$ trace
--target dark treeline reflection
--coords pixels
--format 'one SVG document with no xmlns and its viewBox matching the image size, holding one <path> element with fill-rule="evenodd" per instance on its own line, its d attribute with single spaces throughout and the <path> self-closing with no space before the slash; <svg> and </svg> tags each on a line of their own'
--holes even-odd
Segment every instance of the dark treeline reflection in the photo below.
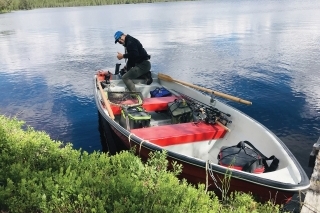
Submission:
<svg viewBox="0 0 320 213">
<path fill-rule="evenodd" d="M 178 0 L 0 0 L 0 13 L 3 12 L 8 12 L 14 10 L 26 10 L 38 8 L 59 7 L 63 7 L 84 6 L 107 5 L 114 4 L 125 4 L 146 3 L 161 2 L 180 1 Z"/>
</svg>

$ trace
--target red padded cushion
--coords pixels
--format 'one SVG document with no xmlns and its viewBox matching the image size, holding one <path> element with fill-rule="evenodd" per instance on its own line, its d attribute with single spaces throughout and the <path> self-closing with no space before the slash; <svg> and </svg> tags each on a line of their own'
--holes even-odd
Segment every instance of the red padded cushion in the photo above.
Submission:
<svg viewBox="0 0 320 213">
<path fill-rule="evenodd" d="M 145 140 L 149 140 L 151 142 L 160 146 L 165 146 L 183 144 L 192 142 L 199 141 L 222 138 L 225 135 L 226 131 L 225 129 L 217 124 L 196 123 L 182 123 L 180 124 L 176 124 L 160 126 L 156 126 L 152 127 L 137 129 L 132 129 L 131 132 L 137 136 Z"/>
</svg>

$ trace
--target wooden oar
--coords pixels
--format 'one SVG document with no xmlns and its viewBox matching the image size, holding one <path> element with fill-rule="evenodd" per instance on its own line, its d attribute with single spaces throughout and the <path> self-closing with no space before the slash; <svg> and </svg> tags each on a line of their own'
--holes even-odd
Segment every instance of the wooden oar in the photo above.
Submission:
<svg viewBox="0 0 320 213">
<path fill-rule="evenodd" d="M 110 117 L 110 118 L 114 120 L 115 118 L 115 117 L 112 110 L 109 102 L 105 94 L 103 89 L 102 89 L 100 81 L 98 80 L 98 76 L 97 78 L 97 82 L 102 98 L 106 108 Z"/>
<path fill-rule="evenodd" d="M 214 94 L 214 95 L 222 97 L 233 101 L 249 105 L 252 105 L 252 102 L 236 97 L 223 93 L 216 91 L 205 88 L 189 83 L 174 79 L 171 76 L 160 73 L 158 73 L 158 77 L 159 79 L 164 80 L 170 82 L 176 82 L 193 88 L 204 91 L 210 93 Z"/>
</svg>

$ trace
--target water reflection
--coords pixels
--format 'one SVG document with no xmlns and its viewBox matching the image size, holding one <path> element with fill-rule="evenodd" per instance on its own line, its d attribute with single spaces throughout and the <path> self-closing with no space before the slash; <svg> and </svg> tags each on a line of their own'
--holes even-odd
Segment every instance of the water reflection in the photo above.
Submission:
<svg viewBox="0 0 320 213">
<path fill-rule="evenodd" d="M 0 114 L 16 115 L 37 129 L 48 131 L 53 138 L 74 143 L 75 147 L 91 150 L 100 148 L 96 109 L 93 97 L 93 73 L 98 69 L 110 67 L 112 72 L 116 62 L 116 52 L 124 52 L 123 47 L 114 44 L 113 35 L 118 29 L 137 37 L 152 56 L 152 70 L 168 74 L 175 78 L 250 100 L 254 103 L 250 107 L 223 100 L 256 119 L 280 136 L 299 160 L 305 169 L 312 144 L 316 141 L 319 135 L 320 89 L 319 84 L 320 76 L 319 72 L 320 65 L 318 44 L 320 40 L 320 3 L 316 1 L 265 1 L 263 5 L 255 1 L 217 1 L 178 2 L 150 4 L 118 5 L 91 7 L 61 8 L 41 9 L 29 11 L 18 11 L 13 13 L 0 15 L 0 85 L 1 93 Z"/>
</svg>

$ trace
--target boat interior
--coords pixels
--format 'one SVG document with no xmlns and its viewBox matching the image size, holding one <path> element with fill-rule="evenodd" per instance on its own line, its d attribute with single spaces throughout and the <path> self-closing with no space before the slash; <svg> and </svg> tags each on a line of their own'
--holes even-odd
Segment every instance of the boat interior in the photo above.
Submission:
<svg viewBox="0 0 320 213">
<path fill-rule="evenodd" d="M 163 81 L 157 78 L 157 74 L 153 73 L 153 83 L 149 85 L 144 84 L 143 80 L 138 79 L 134 80 L 137 92 L 141 94 L 143 100 L 141 107 L 151 116 L 148 125 L 142 128 L 130 128 L 128 131 L 145 141 L 148 141 L 164 149 L 194 158 L 209 162 L 214 164 L 218 164 L 218 156 L 222 147 L 235 145 L 242 140 L 250 140 L 259 150 L 263 150 L 263 154 L 267 156 L 276 155 L 280 160 L 279 166 L 276 171 L 277 175 L 271 173 L 252 174 L 265 177 L 265 178 L 281 180 L 290 183 L 299 183 L 299 172 L 288 155 L 277 141 L 278 139 L 267 130 L 263 125 L 255 124 L 255 121 L 239 111 L 217 100 L 212 100 L 212 97 L 205 95 L 191 88 L 175 83 Z M 172 113 L 169 112 L 168 104 L 176 100 L 181 98 L 184 93 L 200 102 L 218 109 L 224 113 L 230 115 L 229 121 L 223 124 L 213 123 L 208 123 L 201 121 L 193 121 L 172 124 Z M 109 92 L 126 92 L 127 90 L 122 80 L 117 76 L 113 76 L 109 83 L 105 85 L 103 89 L 107 97 Z M 163 86 L 173 94 L 171 96 L 163 97 L 151 97 L 150 92 Z M 111 108 L 115 117 L 116 122 L 121 123 L 121 116 L 125 116 L 121 113 L 122 104 L 113 104 L 111 101 Z M 270 141 L 263 141 L 265 137 Z M 258 144 L 253 142 L 260 140 Z"/>
</svg>

